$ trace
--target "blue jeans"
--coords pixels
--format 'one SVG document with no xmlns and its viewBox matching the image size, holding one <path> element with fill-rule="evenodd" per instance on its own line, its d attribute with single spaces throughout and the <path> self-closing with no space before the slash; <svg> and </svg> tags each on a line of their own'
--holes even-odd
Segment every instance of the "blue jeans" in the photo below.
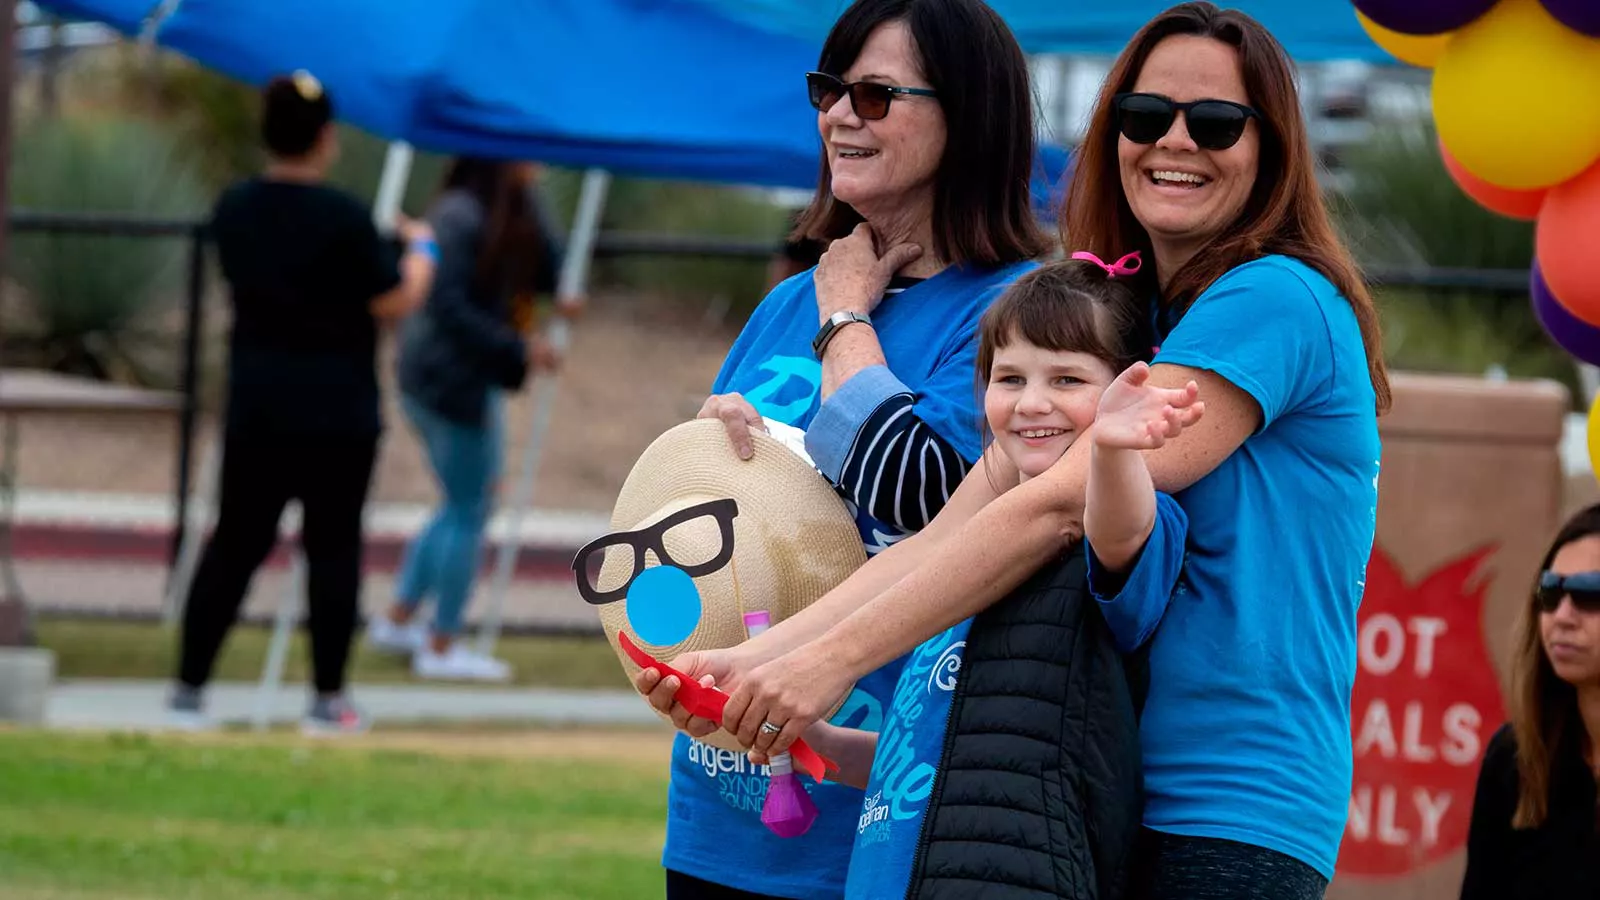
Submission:
<svg viewBox="0 0 1600 900">
<path fill-rule="evenodd" d="M 400 404 L 420 437 L 444 499 L 426 528 L 409 543 L 402 564 L 396 591 L 400 605 L 416 609 L 431 593 L 437 600 L 432 632 L 445 637 L 459 633 L 480 563 L 483 535 L 493 509 L 495 488 L 502 464 L 503 425 L 501 392 L 491 388 L 486 399 L 484 426 L 475 428 L 446 419 L 403 393 Z"/>
</svg>

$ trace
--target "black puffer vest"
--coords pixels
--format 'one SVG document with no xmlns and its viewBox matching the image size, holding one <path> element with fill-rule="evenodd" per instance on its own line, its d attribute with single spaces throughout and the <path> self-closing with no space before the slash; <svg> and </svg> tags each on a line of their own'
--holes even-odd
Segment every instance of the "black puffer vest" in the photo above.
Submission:
<svg viewBox="0 0 1600 900">
<path fill-rule="evenodd" d="M 1081 545 L 975 618 L 968 635 L 944 746 L 909 881 L 907 900 L 1045 900 L 1120 900 L 1126 892 L 1130 861 L 1141 818 L 1142 791 L 1137 719 L 1148 665 L 1143 653 L 1124 659 L 1088 589 L 1086 561 Z"/>
</svg>

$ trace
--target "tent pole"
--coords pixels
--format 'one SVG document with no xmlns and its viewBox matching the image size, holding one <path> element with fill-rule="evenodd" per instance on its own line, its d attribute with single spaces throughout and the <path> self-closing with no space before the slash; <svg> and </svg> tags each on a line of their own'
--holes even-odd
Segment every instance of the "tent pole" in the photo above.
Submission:
<svg viewBox="0 0 1600 900">
<path fill-rule="evenodd" d="M 556 398 L 558 378 L 555 373 L 536 375 L 533 414 L 520 472 L 511 500 L 498 551 L 488 610 L 478 637 L 477 650 L 484 655 L 492 654 L 503 623 L 505 602 L 517 554 L 520 549 L 522 517 L 531 504 L 535 477 Z M 587 288 L 592 257 L 611 176 L 604 169 L 588 169 L 585 174 L 557 289 L 557 311 L 549 326 L 548 336 L 557 353 L 564 355 L 569 343 L 570 319 L 576 315 Z"/>
<path fill-rule="evenodd" d="M 379 233 L 390 236 L 395 232 L 398 213 L 409 181 L 414 156 L 413 147 L 403 140 L 389 143 L 374 203 L 374 221 Z"/>
</svg>

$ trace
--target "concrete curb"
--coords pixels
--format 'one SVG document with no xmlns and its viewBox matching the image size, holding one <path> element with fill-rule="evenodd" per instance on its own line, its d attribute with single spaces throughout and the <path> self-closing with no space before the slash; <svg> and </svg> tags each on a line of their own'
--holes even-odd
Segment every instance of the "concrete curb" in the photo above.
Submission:
<svg viewBox="0 0 1600 900">
<path fill-rule="evenodd" d="M 350 698 L 378 726 L 422 725 L 444 723 L 488 723 L 551 727 L 588 726 L 661 726 L 662 721 L 635 692 L 619 690 L 567 690 L 529 687 L 506 688 L 352 684 Z M 171 683 L 154 680 L 71 679 L 54 684 L 45 705 L 44 725 L 55 728 L 154 731 L 171 730 L 164 711 Z M 249 725 L 258 700 L 257 684 L 238 682 L 218 682 L 207 689 L 207 713 L 222 726 Z M 285 687 L 269 697 L 267 721 L 272 725 L 297 724 L 309 701 L 304 686 Z"/>
</svg>

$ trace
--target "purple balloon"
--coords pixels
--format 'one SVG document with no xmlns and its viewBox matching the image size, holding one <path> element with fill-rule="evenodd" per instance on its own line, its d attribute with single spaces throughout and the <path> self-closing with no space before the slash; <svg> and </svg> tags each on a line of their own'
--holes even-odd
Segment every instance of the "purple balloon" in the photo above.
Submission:
<svg viewBox="0 0 1600 900">
<path fill-rule="evenodd" d="M 1600 37 L 1600 3 L 1595 0 L 1540 0 L 1550 14 L 1568 28 L 1590 37 Z"/>
<path fill-rule="evenodd" d="M 1564 308 L 1550 291 L 1535 259 L 1530 278 L 1530 289 L 1533 308 L 1537 319 L 1548 335 L 1560 346 L 1579 360 L 1594 365 L 1600 365 L 1600 327 L 1593 326 L 1574 316 Z"/>
<path fill-rule="evenodd" d="M 1497 0 L 1353 0 L 1354 6 L 1375 23 L 1390 30 L 1409 35 L 1433 35 L 1451 31 L 1473 22 L 1494 6 Z M 1593 0 L 1553 0 L 1576 8 Z"/>
</svg>

